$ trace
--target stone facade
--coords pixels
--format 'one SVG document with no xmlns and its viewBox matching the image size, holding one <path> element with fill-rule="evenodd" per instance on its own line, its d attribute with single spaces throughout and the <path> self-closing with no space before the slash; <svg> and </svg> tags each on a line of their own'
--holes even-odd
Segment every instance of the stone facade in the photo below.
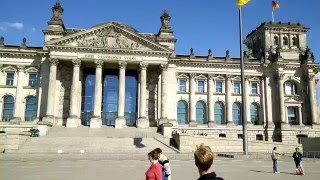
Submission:
<svg viewBox="0 0 320 180">
<path fill-rule="evenodd" d="M 102 77 L 109 69 L 116 70 L 119 81 L 118 87 L 117 112 L 114 126 L 119 129 L 126 126 L 125 98 L 126 73 L 132 70 L 138 73 L 137 104 L 135 125 L 139 128 L 162 125 L 170 129 L 168 135 L 189 133 L 204 134 L 214 137 L 224 134 L 228 139 L 237 139 L 242 136 L 241 121 L 239 113 L 241 108 L 241 93 L 240 62 L 239 58 L 231 58 L 227 49 L 225 57 L 215 57 L 210 49 L 207 55 L 199 56 L 194 54 L 192 47 L 189 55 L 179 55 L 174 51 L 176 39 L 170 26 L 171 18 L 166 10 L 161 17 L 161 26 L 157 34 L 150 34 L 140 33 L 130 26 L 115 22 L 101 24 L 85 30 L 66 28 L 62 20 L 63 10 L 59 0 L 52 9 L 53 15 L 44 31 L 45 43 L 43 47 L 28 47 L 24 38 L 21 46 L 10 46 L 5 44 L 4 37 L 0 40 L 0 116 L 3 124 L 18 123 L 27 120 L 25 113 L 35 113 L 27 108 L 30 103 L 28 97 L 36 97 L 37 101 L 35 114 L 29 123 L 34 123 L 40 120 L 51 124 L 75 128 L 82 125 L 83 112 L 84 76 L 86 69 L 91 68 L 95 75 L 95 82 L 92 115 L 89 125 L 93 128 L 99 128 L 103 125 L 102 108 L 103 90 L 102 85 L 103 81 Z M 263 23 L 247 36 L 245 43 L 248 49 L 244 52 L 245 68 L 245 82 L 247 106 L 244 110 L 247 118 L 249 140 L 276 141 L 290 144 L 297 141 L 298 136 L 320 137 L 319 129 L 320 117 L 317 108 L 315 75 L 319 70 L 319 66 L 315 61 L 313 54 L 307 47 L 307 28 L 300 24 L 284 23 Z M 35 78 L 35 84 L 30 83 L 31 77 Z M 7 97 L 13 97 L 13 102 Z M 185 104 L 179 108 L 179 103 Z"/>
</svg>

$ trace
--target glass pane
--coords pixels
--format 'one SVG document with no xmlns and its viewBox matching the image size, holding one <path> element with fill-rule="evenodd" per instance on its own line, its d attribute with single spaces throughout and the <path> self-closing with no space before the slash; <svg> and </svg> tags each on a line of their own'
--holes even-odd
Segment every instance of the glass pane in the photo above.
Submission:
<svg viewBox="0 0 320 180">
<path fill-rule="evenodd" d="M 205 105 L 203 102 L 197 102 L 196 107 L 196 120 L 198 124 L 204 124 L 206 120 Z"/>
<path fill-rule="evenodd" d="M 218 93 L 222 93 L 222 82 L 216 82 L 216 92 Z"/>
</svg>

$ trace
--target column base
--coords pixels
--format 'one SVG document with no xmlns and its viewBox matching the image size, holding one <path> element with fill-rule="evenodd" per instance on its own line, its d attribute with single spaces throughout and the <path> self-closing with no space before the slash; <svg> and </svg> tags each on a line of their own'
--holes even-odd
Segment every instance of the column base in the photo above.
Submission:
<svg viewBox="0 0 320 180">
<path fill-rule="evenodd" d="M 318 123 L 313 123 L 312 125 L 312 129 L 320 129 L 320 124 Z"/>
<path fill-rule="evenodd" d="M 42 121 L 46 122 L 50 124 L 51 124 L 51 126 L 57 125 L 56 124 L 56 120 L 54 116 L 48 115 L 50 116 L 46 116 L 42 118 Z"/>
<path fill-rule="evenodd" d="M 212 127 L 210 128 L 215 127 L 216 127 L 216 124 L 213 122 L 208 122 L 208 127 Z"/>
<path fill-rule="evenodd" d="M 173 124 L 171 125 L 175 127 L 176 126 L 178 126 L 178 124 L 177 120 L 173 119 L 169 119 L 169 124 Z"/>
<path fill-rule="evenodd" d="M 197 127 L 197 122 L 195 121 L 190 121 L 189 123 L 189 127 Z"/>
<path fill-rule="evenodd" d="M 274 122 L 268 122 L 267 127 L 269 129 L 273 129 L 271 130 L 275 129 L 275 125 Z"/>
<path fill-rule="evenodd" d="M 69 116 L 71 117 L 67 118 L 66 127 L 69 128 L 75 128 L 81 125 L 81 119 L 75 116 Z"/>
<path fill-rule="evenodd" d="M 14 117 L 14 118 L 10 120 L 10 124 L 19 125 L 22 121 L 23 120 L 19 117 Z"/>
<path fill-rule="evenodd" d="M 126 121 L 124 117 L 118 117 L 117 119 L 116 117 L 115 124 L 115 128 L 122 128 L 126 127 Z"/>
<path fill-rule="evenodd" d="M 227 122 L 227 127 L 235 127 L 236 126 L 233 121 L 229 121 L 231 122 Z"/>
<path fill-rule="evenodd" d="M 149 127 L 149 120 L 144 117 L 141 117 L 137 119 L 136 124 L 137 128 L 144 128 Z"/>
<path fill-rule="evenodd" d="M 165 117 L 163 117 L 159 119 L 159 123 L 158 126 L 161 126 L 162 124 L 169 123 L 169 119 Z"/>
<path fill-rule="evenodd" d="M 90 120 L 90 128 L 101 128 L 102 124 L 102 122 L 101 117 L 95 116 L 93 116 Z"/>
<path fill-rule="evenodd" d="M 290 127 L 291 126 L 287 123 L 283 123 L 283 121 L 280 125 L 281 129 L 289 129 Z"/>
</svg>

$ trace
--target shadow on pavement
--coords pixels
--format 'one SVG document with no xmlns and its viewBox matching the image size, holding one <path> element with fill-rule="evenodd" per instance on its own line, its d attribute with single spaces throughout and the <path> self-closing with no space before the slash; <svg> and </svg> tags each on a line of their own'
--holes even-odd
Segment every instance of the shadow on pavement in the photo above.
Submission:
<svg viewBox="0 0 320 180">
<path fill-rule="evenodd" d="M 268 171 L 254 170 L 248 170 L 252 172 L 265 173 L 269 173 L 273 174 L 273 172 L 272 171 Z M 293 175 L 297 175 L 294 173 L 284 172 L 280 172 L 280 174 L 286 174 Z"/>
</svg>

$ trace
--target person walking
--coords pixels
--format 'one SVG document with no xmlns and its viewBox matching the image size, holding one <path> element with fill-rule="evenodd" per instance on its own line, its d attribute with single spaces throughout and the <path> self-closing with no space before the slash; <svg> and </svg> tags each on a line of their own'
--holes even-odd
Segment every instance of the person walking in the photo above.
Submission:
<svg viewBox="0 0 320 180">
<path fill-rule="evenodd" d="M 202 143 L 199 147 L 198 145 L 197 148 L 194 154 L 195 164 L 197 166 L 200 177 L 199 176 L 198 180 L 224 180 L 223 178 L 219 177 L 216 176 L 215 172 L 213 172 L 210 168 L 213 162 L 214 156 L 214 155 L 210 147 L 208 146 L 204 146 Z"/>
<path fill-rule="evenodd" d="M 273 172 L 276 173 L 280 173 L 278 170 L 278 161 L 279 157 L 281 154 L 277 152 L 277 147 L 274 147 L 272 151 L 271 157 L 273 161 Z"/>
<path fill-rule="evenodd" d="M 155 148 L 157 149 L 153 150 L 159 154 L 159 160 L 158 160 L 159 162 L 162 166 L 162 180 L 171 180 L 171 169 L 169 159 L 163 154 L 161 149 L 159 148 Z"/>
<path fill-rule="evenodd" d="M 294 159 L 295 164 L 296 168 L 296 174 L 299 175 L 304 175 L 304 171 L 302 165 L 302 158 L 303 156 L 301 152 L 300 152 L 298 147 L 297 147 L 295 152 L 294 152 L 292 156 Z"/>
<path fill-rule="evenodd" d="M 162 167 L 160 163 L 158 161 L 159 158 L 158 153 L 153 150 L 154 151 L 149 152 L 148 154 L 148 158 L 151 164 L 151 165 L 148 170 L 147 170 L 145 174 L 146 176 L 146 180 L 162 180 Z"/>
</svg>

